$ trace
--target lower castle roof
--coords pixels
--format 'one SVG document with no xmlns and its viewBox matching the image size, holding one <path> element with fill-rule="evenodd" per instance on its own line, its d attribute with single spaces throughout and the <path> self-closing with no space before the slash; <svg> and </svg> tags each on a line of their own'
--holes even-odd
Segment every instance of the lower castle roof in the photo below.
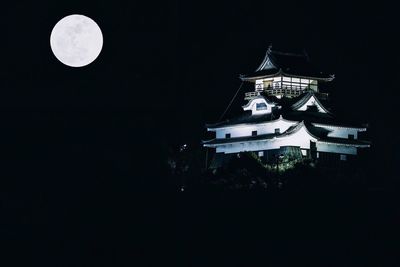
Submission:
<svg viewBox="0 0 400 267">
<path fill-rule="evenodd" d="M 346 145 L 358 146 L 363 147 L 370 147 L 370 142 L 362 140 L 356 139 L 349 139 L 343 138 L 329 137 L 326 135 L 330 132 L 320 127 L 317 127 L 304 122 L 300 122 L 295 125 L 288 128 L 285 132 L 281 133 L 276 133 L 266 134 L 254 136 L 249 136 L 230 138 L 217 138 L 205 141 L 203 141 L 203 145 L 220 145 L 232 143 L 236 143 L 256 141 L 266 141 L 275 137 L 281 137 L 288 136 L 296 132 L 304 126 L 309 133 L 310 134 L 317 139 L 318 142 L 324 142 L 333 144 Z"/>
<path fill-rule="evenodd" d="M 314 96 L 317 102 L 325 109 L 322 104 L 323 101 L 319 100 L 318 95 L 314 92 L 307 92 L 297 97 L 289 99 L 285 98 L 279 99 L 273 99 L 272 101 L 277 103 L 282 108 L 273 109 L 273 113 L 266 114 L 252 115 L 250 111 L 245 111 L 242 115 L 223 121 L 211 124 L 206 124 L 206 128 L 218 128 L 234 126 L 240 124 L 252 124 L 267 123 L 278 118 L 282 115 L 285 119 L 293 121 L 304 121 L 307 123 L 317 123 L 327 125 L 352 128 L 365 128 L 364 126 L 347 120 L 339 119 L 331 113 L 318 112 L 318 110 L 309 109 L 305 111 L 297 111 L 295 107 L 301 106 L 309 100 L 311 96 Z M 272 102 L 266 96 L 258 96 L 265 98 L 267 102 Z"/>
<path fill-rule="evenodd" d="M 218 128 L 222 127 L 233 126 L 239 124 L 253 124 L 264 123 L 275 119 L 279 117 L 279 115 L 276 115 L 271 113 L 267 114 L 253 115 L 252 116 L 251 111 L 245 111 L 243 114 L 237 117 L 220 122 L 212 124 L 206 124 L 207 129 L 208 128 Z"/>
<path fill-rule="evenodd" d="M 365 128 L 363 125 L 344 120 L 340 120 L 333 116 L 327 113 L 316 112 L 310 111 L 292 111 L 288 112 L 283 112 L 283 117 L 284 119 L 292 121 L 303 121 L 307 123 L 314 123 L 326 125 L 330 126 L 334 126 L 352 128 Z M 220 122 L 212 124 L 206 124 L 206 128 L 220 128 L 233 126 L 241 124 L 254 124 L 267 123 L 275 120 L 279 118 L 282 113 L 280 110 L 277 110 L 272 113 L 268 114 L 252 115 L 250 111 L 246 111 L 241 115 L 237 117 Z"/>
<path fill-rule="evenodd" d="M 203 141 L 203 144 L 211 144 L 209 145 L 218 144 L 236 143 L 252 141 L 257 141 L 270 139 L 279 135 L 280 134 L 271 133 L 273 134 L 266 134 L 254 136 L 249 136 L 230 138 L 216 138 L 211 140 Z"/>
</svg>

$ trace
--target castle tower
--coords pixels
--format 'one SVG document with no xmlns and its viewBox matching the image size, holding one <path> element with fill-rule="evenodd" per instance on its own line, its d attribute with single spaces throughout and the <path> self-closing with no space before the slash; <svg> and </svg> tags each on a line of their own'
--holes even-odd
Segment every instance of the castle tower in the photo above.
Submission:
<svg viewBox="0 0 400 267">
<path fill-rule="evenodd" d="M 310 61 L 306 53 L 300 54 L 280 52 L 272 49 L 270 45 L 263 60 L 255 72 L 247 75 L 241 75 L 240 78 L 242 81 L 254 83 L 254 92 L 245 93 L 245 101 L 263 92 L 267 95 L 272 95 L 280 98 L 284 96 L 287 97 L 296 97 L 308 91 L 319 92 L 319 83 L 324 82 L 329 82 L 334 79 L 334 75 L 326 75 L 316 69 Z"/>
<path fill-rule="evenodd" d="M 242 81 L 254 83 L 254 91 L 245 94 L 246 104 L 242 106 L 243 111 L 241 115 L 222 121 L 206 125 L 208 131 L 216 134 L 214 139 L 203 141 L 203 146 L 215 150 L 215 162 L 223 162 L 232 155 L 243 152 L 255 152 L 262 161 L 268 162 L 286 151 L 296 151 L 300 156 L 328 162 L 354 160 L 360 151 L 370 147 L 370 142 L 362 140 L 362 133 L 367 131 L 366 125 L 337 118 L 325 104 L 319 91 L 320 82 L 329 82 L 334 79 L 334 75 L 326 75 L 315 70 L 305 54 L 286 53 L 275 51 L 270 47 L 267 51 L 265 58 L 253 74 L 241 76 Z"/>
</svg>

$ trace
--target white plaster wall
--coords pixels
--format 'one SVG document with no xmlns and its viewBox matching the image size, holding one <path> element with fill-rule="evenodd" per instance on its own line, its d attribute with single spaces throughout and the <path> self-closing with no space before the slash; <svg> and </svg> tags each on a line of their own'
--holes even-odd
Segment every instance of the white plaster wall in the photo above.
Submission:
<svg viewBox="0 0 400 267">
<path fill-rule="evenodd" d="M 354 135 L 354 138 L 357 139 L 358 137 L 358 131 L 355 129 L 337 128 L 335 129 L 330 129 L 333 130 L 332 132 L 328 133 L 328 137 L 335 137 L 344 138 L 348 139 L 348 135 L 350 134 Z"/>
<path fill-rule="evenodd" d="M 276 79 L 274 78 L 269 78 L 265 79 L 260 79 L 256 80 L 255 85 L 256 91 L 263 90 L 264 88 L 264 82 L 270 81 L 271 83 Z"/>
<path fill-rule="evenodd" d="M 357 155 L 357 148 L 352 146 L 348 146 L 336 144 L 331 144 L 318 142 L 316 143 L 317 151 L 320 152 L 326 152 L 344 154 Z"/>
<path fill-rule="evenodd" d="M 228 154 L 231 153 L 236 153 L 248 151 L 256 151 L 263 150 L 278 149 L 282 146 L 297 146 L 303 149 L 310 149 L 310 141 L 317 141 L 313 137 L 308 134 L 304 127 L 292 135 L 279 138 L 275 138 L 267 140 L 261 141 L 246 142 L 240 143 L 227 144 L 221 145 L 216 148 L 216 152 L 218 153 L 220 152 Z"/>
<path fill-rule="evenodd" d="M 310 88 L 316 92 L 318 92 L 318 81 L 316 80 L 310 80 Z"/>
<path fill-rule="evenodd" d="M 263 79 L 257 79 L 255 83 L 256 84 L 263 84 Z"/>
<path fill-rule="evenodd" d="M 277 76 L 272 78 L 260 79 L 256 80 L 255 85 L 255 89 L 259 88 L 258 90 L 264 89 L 263 82 L 266 81 L 272 81 L 273 83 L 274 84 L 278 82 L 280 83 L 281 81 L 290 82 L 299 82 L 303 83 L 302 86 L 303 87 L 307 87 L 309 83 L 311 87 L 314 91 L 318 91 L 318 84 L 316 80 L 303 79 L 297 78 L 293 78 L 282 76 Z"/>
<path fill-rule="evenodd" d="M 263 89 L 263 81 L 262 79 L 258 79 L 257 81 L 256 79 L 255 86 L 255 90 L 258 91 L 262 91 Z"/>
<path fill-rule="evenodd" d="M 276 128 L 280 128 L 280 133 L 282 133 L 292 126 L 298 123 L 296 122 L 292 122 L 280 119 L 267 123 L 259 124 L 238 125 L 240 126 L 216 129 L 216 138 L 225 138 L 225 134 L 229 133 L 231 134 L 231 138 L 238 137 L 251 136 L 252 131 L 257 131 L 257 135 L 268 134 L 274 133 Z"/>
<path fill-rule="evenodd" d="M 272 77 L 264 79 L 257 79 L 255 83 L 255 87 L 257 91 L 258 90 L 264 89 L 264 81 L 272 81 L 272 85 L 273 85 L 277 82 L 281 82 L 282 77 L 280 76 L 275 76 L 277 77 Z"/>
</svg>

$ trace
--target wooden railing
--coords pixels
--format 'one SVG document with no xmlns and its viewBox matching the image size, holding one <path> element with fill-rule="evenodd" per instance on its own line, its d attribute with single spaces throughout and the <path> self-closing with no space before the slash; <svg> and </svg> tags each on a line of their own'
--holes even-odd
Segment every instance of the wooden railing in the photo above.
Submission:
<svg viewBox="0 0 400 267">
<path fill-rule="evenodd" d="M 249 100 L 259 95 L 263 92 L 267 95 L 281 95 L 289 97 L 295 97 L 300 95 L 308 91 L 313 91 L 315 92 L 317 88 L 316 87 L 312 85 L 310 86 L 302 87 L 295 85 L 288 85 L 282 84 L 284 85 L 275 85 L 272 87 L 268 87 L 263 89 L 259 89 L 255 91 L 245 93 L 245 100 Z M 316 92 L 316 93 L 320 99 L 325 99 L 329 98 L 327 93 L 322 93 Z"/>
<path fill-rule="evenodd" d="M 245 94 L 245 98 L 243 99 L 247 100 L 251 100 L 250 99 L 259 95 L 260 95 L 260 92 L 256 91 L 252 91 L 254 92 L 246 92 Z"/>
<path fill-rule="evenodd" d="M 309 90 L 305 89 L 268 89 L 270 90 L 265 90 L 265 93 L 268 95 L 282 95 L 292 97 L 298 96 Z"/>
</svg>

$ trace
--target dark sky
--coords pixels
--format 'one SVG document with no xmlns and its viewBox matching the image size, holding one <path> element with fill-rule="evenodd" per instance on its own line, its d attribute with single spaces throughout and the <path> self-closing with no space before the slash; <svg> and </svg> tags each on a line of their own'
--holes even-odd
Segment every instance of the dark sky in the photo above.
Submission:
<svg viewBox="0 0 400 267">
<path fill-rule="evenodd" d="M 397 138 L 397 92 L 398 32 L 396 8 L 383 3 L 322 1 L 305 3 L 284 1 L 209 1 L 115 1 L 10 1 L 2 5 L 0 20 L 2 30 L 0 46 L 0 185 L 3 204 L 3 225 L 13 226 L 2 231 L 12 256 L 19 257 L 18 248 L 22 245 L 29 261 L 58 266 L 58 261 L 70 266 L 83 259 L 87 264 L 91 257 L 100 257 L 109 267 L 116 258 L 128 255 L 154 257 L 152 253 L 144 251 L 153 247 L 154 243 L 166 245 L 182 266 L 189 266 L 191 253 L 180 259 L 179 254 L 187 250 L 184 238 L 170 247 L 167 242 L 157 243 L 159 237 L 191 228 L 183 221 L 143 232 L 140 227 L 147 229 L 158 221 L 167 220 L 186 209 L 174 205 L 169 213 L 155 203 L 166 201 L 160 197 L 137 198 L 134 192 L 171 189 L 171 182 L 164 179 L 164 162 L 168 147 L 184 143 L 198 145 L 205 135 L 204 124 L 218 119 L 240 84 L 238 75 L 252 71 L 257 67 L 271 42 L 276 49 L 307 51 L 313 62 L 323 70 L 337 76 L 329 87 L 336 113 L 371 124 L 371 134 L 377 166 L 383 180 L 394 175 L 393 166 L 399 161 Z M 98 59 L 90 65 L 81 69 L 69 68 L 57 61 L 50 50 L 49 37 L 54 24 L 64 16 L 77 13 L 87 15 L 96 21 L 103 31 L 104 47 Z M 219 216 L 220 222 L 216 227 L 224 232 L 218 242 L 230 237 L 228 230 L 223 225 L 229 221 Z M 197 203 L 201 214 L 206 214 L 204 207 Z M 199 250 L 192 255 L 201 258 L 201 245 Z M 114 248 L 109 242 L 125 244 Z M 236 219 L 233 207 L 229 218 Z M 281 216 L 280 211 L 274 209 L 274 215 Z M 318 241 L 318 231 L 311 237 Z M 301 226 L 311 229 L 304 220 Z M 347 235 L 353 228 L 344 228 Z M 242 242 L 249 242 L 242 233 Z M 284 245 L 278 241 L 278 247 L 284 249 Z M 323 220 L 330 218 L 327 211 Z M 257 212 L 265 211 L 260 205 Z M 342 231 L 339 240 L 345 239 Z M 191 238 L 201 236 L 201 231 Z M 307 236 L 299 235 L 297 241 Z M 203 218 L 209 226 L 211 221 Z"/>
<path fill-rule="evenodd" d="M 247 2 L 180 2 L 60 1 L 7 4 L 0 19 L 3 26 L 0 105 L 4 140 L 18 144 L 25 143 L 33 148 L 32 155 L 37 153 L 36 145 L 40 143 L 52 150 L 54 143 L 69 151 L 65 156 L 60 148 L 54 152 L 67 161 L 77 151 L 70 151 L 69 144 L 91 144 L 86 156 L 93 160 L 95 166 L 105 152 L 99 147 L 103 144 L 112 148 L 115 160 L 132 161 L 132 150 L 141 151 L 150 157 L 159 157 L 158 162 L 162 161 L 165 147 L 186 143 L 197 145 L 205 136 L 204 123 L 218 120 L 240 83 L 237 75 L 253 71 L 262 59 L 271 42 L 276 49 L 299 51 L 306 50 L 314 63 L 322 70 L 336 75 L 335 81 L 327 87 L 331 94 L 333 106 L 336 113 L 372 125 L 371 132 L 376 149 L 390 159 L 382 161 L 385 166 L 396 157 L 392 135 L 395 125 L 388 122 L 396 118 L 392 108 L 397 103 L 390 95 L 396 92 L 395 81 L 389 77 L 396 74 L 397 55 L 395 18 L 391 6 L 352 2 L 340 3 L 310 3 L 269 1 Z M 72 13 L 81 13 L 93 18 L 101 26 L 104 36 L 104 48 L 99 58 L 87 68 L 68 68 L 58 62 L 51 52 L 49 45 L 49 37 L 52 27 L 61 18 Z M 248 84 L 242 90 L 252 90 Z M 43 155 L 44 162 L 51 156 Z M 25 151 L 25 146 L 20 146 L 21 151 Z M 97 151 L 91 156 L 91 149 Z M 242 98 L 244 91 L 237 98 Z"/>
</svg>

